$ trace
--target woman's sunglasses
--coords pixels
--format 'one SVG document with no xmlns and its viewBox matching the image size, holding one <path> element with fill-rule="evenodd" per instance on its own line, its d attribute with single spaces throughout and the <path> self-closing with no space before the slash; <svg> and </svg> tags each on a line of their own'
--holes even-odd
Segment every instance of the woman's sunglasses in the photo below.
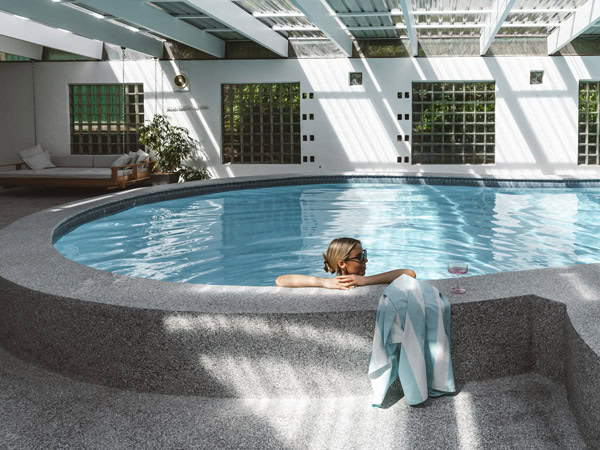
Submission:
<svg viewBox="0 0 600 450">
<path fill-rule="evenodd" d="M 356 260 L 360 263 L 362 264 L 367 257 L 367 249 L 363 249 L 363 250 L 358 256 L 351 258 L 346 258 L 346 260 Z"/>
</svg>

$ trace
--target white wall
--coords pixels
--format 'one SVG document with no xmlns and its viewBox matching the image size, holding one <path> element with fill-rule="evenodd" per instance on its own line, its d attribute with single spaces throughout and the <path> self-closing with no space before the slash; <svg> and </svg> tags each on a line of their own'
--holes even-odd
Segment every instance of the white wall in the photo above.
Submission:
<svg viewBox="0 0 600 450">
<path fill-rule="evenodd" d="M 32 78 L 31 65 L 26 63 L 1 63 L 0 68 L 0 164 L 8 164 L 18 162 L 15 151 L 35 145 L 32 86 L 33 82 Z"/>
<path fill-rule="evenodd" d="M 231 176 L 305 172 L 326 174 L 349 171 L 390 173 L 399 172 L 471 173 L 521 178 L 563 176 L 600 177 L 600 168 L 577 166 L 577 108 L 578 82 L 582 79 L 600 79 L 600 57 L 534 57 L 464 58 L 434 58 L 298 60 L 190 61 L 175 62 L 133 61 L 125 63 L 125 82 L 144 82 L 146 119 L 156 112 L 166 113 L 178 124 L 188 127 L 204 146 L 209 169 L 217 176 Z M 422 166 L 396 163 L 397 156 L 410 156 L 410 142 L 396 142 L 397 134 L 411 135 L 411 121 L 397 121 L 397 113 L 411 113 L 411 99 L 397 99 L 397 91 L 411 91 L 411 82 L 421 80 L 496 80 L 496 164 L 483 166 L 428 165 Z M 221 165 L 221 83 L 246 83 L 250 82 L 300 82 L 302 92 L 315 92 L 315 100 L 302 100 L 301 113 L 315 113 L 316 121 L 302 121 L 302 134 L 315 135 L 315 142 L 302 142 L 302 155 L 315 155 L 316 162 L 297 165 Z M 35 68 L 38 141 L 53 154 L 68 154 L 69 148 L 68 83 L 120 82 L 122 78 L 122 62 L 36 63 Z M 15 69 L 16 64 L 1 64 L 0 69 L 0 98 L 20 99 L 19 106 L 3 102 L 0 114 L 14 121 L 14 112 L 30 118 L 31 111 L 21 107 L 28 91 L 26 72 L 28 65 Z M 31 144 L 31 119 L 24 126 L 0 125 L 4 137 L 0 157 L 6 160 L 12 151 Z M 185 70 L 190 76 L 190 92 L 174 92 L 170 81 L 178 70 Z M 544 84 L 529 85 L 529 70 L 544 70 Z M 363 86 L 349 86 L 348 78 L 351 71 L 363 71 Z"/>
</svg>

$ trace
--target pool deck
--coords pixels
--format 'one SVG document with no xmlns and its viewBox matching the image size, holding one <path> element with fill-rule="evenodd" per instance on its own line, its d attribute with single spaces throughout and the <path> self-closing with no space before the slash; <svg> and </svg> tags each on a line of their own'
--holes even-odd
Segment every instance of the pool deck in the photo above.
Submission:
<svg viewBox="0 0 600 450">
<path fill-rule="evenodd" d="M 429 434 L 426 425 L 450 419 L 456 431 L 438 441 L 439 447 L 459 443 L 466 448 L 477 448 L 485 443 L 518 447 L 527 432 L 519 438 L 518 423 L 506 424 L 509 434 L 503 436 L 494 424 L 502 414 L 499 404 L 519 404 L 519 397 L 527 398 L 520 407 L 535 420 L 545 420 L 545 427 L 532 422 L 528 428 L 537 435 L 529 443 L 538 448 L 580 447 L 582 442 L 572 427 L 573 416 L 563 409 L 550 418 L 534 417 L 542 410 L 570 395 L 582 381 L 572 377 L 566 381 L 567 391 L 554 380 L 535 374 L 525 374 L 493 380 L 465 381 L 458 395 L 431 402 L 419 420 L 416 411 L 399 402 L 388 410 L 365 409 L 366 396 L 351 393 L 283 399 L 285 395 L 259 395 L 261 391 L 243 384 L 253 395 L 252 399 L 214 393 L 213 398 L 178 395 L 142 393 L 88 384 L 34 367 L 1 352 L 3 392 L 14 392 L 1 398 L 14 408 L 22 408 L 25 404 L 16 398 L 34 386 L 55 386 L 55 392 L 40 393 L 40 399 L 61 404 L 69 411 L 80 408 L 88 401 L 98 404 L 101 391 L 112 399 L 99 408 L 104 414 L 129 416 L 136 408 L 145 409 L 146 423 L 128 417 L 128 423 L 140 429 L 171 424 L 166 412 L 181 408 L 189 418 L 174 428 L 188 444 L 194 439 L 205 439 L 208 449 L 222 438 L 224 446 L 277 447 L 298 448 L 301 435 L 315 445 L 328 434 L 324 431 L 312 433 L 309 418 L 315 410 L 326 411 L 353 424 L 366 421 L 372 424 L 371 430 L 359 425 L 354 434 L 357 443 L 376 429 L 390 442 L 398 438 L 408 439 L 406 448 L 419 448 L 414 443 L 418 436 Z M 60 256 L 51 244 L 51 232 L 58 223 L 80 211 L 108 202 L 137 195 L 135 190 L 102 195 L 98 198 L 56 205 L 78 196 L 66 190 L 58 190 L 55 198 L 32 188 L 0 191 L 0 200 L 12 207 L 1 231 L 2 257 L 0 276 L 11 285 L 4 297 L 17 296 L 24 290 L 41 293 L 73 305 L 72 300 L 112 306 L 117 308 L 154 310 L 173 314 L 161 317 L 162 322 L 176 331 L 199 325 L 200 314 L 211 318 L 211 327 L 222 326 L 224 318 L 252 315 L 251 321 L 236 324 L 256 329 L 266 325 L 255 318 L 301 316 L 309 314 L 352 314 L 374 311 L 383 286 L 367 287 L 345 292 L 310 289 L 253 288 L 186 285 L 118 276 L 79 265 Z M 453 308 L 460 311 L 460 305 L 474 305 L 491 300 L 512 298 L 515 304 L 537 301 L 534 296 L 564 304 L 570 323 L 583 344 L 582 364 L 597 364 L 600 351 L 600 296 L 598 292 L 600 264 L 592 264 L 462 278 L 468 294 L 450 297 Z M 458 418 L 469 410 L 469 396 L 474 396 L 472 412 L 485 415 L 477 435 L 469 436 Z M 200 423 L 190 419 L 193 411 L 201 411 L 200 415 L 212 416 L 216 427 L 210 431 L 191 431 L 185 427 Z M 113 436 L 106 429 L 97 431 L 103 441 L 114 439 L 117 447 L 137 444 L 127 439 L 125 429 Z M 0 429 L 19 446 L 14 416 L 26 419 L 27 414 L 6 414 L 7 427 Z M 240 435 L 223 431 L 229 420 L 248 434 L 247 441 Z M 356 445 L 341 437 L 330 448 L 344 441 L 347 448 L 368 448 L 372 444 Z M 433 284 L 446 293 L 453 280 L 435 280 Z M 556 429 L 560 437 L 548 438 L 552 433 L 547 423 L 567 424 Z M 588 400 L 598 413 L 599 398 L 597 389 Z M 39 401 L 33 409 L 44 415 L 51 411 Z M 68 408 L 57 391 L 77 400 Z M 93 439 L 91 416 L 86 431 L 81 439 Z M 6 224 L 19 216 L 45 207 L 51 208 Z M 497 397 L 498 404 L 482 401 L 479 395 Z M 158 400 L 162 411 L 152 411 L 150 399 Z M 348 342 L 363 345 L 361 338 L 348 334 Z M 536 385 L 540 395 L 529 395 L 527 386 Z M 240 411 L 255 418 L 243 425 Z M 171 190 L 178 187 L 149 188 L 143 192 Z M 494 309 L 499 321 L 506 325 L 507 317 L 501 318 L 502 310 Z M 282 411 L 282 418 L 267 412 L 273 408 Z M 406 429 L 402 431 L 384 432 L 386 426 Z M 178 441 L 172 435 L 167 445 L 176 446 Z M 32 440 L 35 433 L 30 430 L 22 433 Z M 285 431 L 293 422 L 297 428 L 296 432 Z M 261 429 L 264 440 L 252 438 Z M 77 442 L 76 436 L 65 436 L 66 441 Z M 519 394 L 505 396 L 504 388 Z M 294 411 L 301 410 L 301 426 Z M 580 421 L 579 430 L 590 437 Z M 393 418 L 381 412 L 394 410 Z M 47 366 L 33 357 L 32 362 Z M 206 184 L 220 184 L 217 179 Z M 17 347 L 8 346 L 13 354 Z"/>
</svg>

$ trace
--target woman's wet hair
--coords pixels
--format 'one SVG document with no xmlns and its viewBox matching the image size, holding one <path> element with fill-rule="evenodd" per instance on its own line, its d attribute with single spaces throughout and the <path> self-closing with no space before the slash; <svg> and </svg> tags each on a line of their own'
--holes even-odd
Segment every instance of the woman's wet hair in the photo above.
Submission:
<svg viewBox="0 0 600 450">
<path fill-rule="evenodd" d="M 338 262 L 348 258 L 353 248 L 358 244 L 361 244 L 359 240 L 352 238 L 348 238 L 338 238 L 331 241 L 326 253 L 323 253 L 324 263 L 324 270 L 329 273 L 335 273 L 339 275 L 343 274 L 339 266 Z"/>
</svg>

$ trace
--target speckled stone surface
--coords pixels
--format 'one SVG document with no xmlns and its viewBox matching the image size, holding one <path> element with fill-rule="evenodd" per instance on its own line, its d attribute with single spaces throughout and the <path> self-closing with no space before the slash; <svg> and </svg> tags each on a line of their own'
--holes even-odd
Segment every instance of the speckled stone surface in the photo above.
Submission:
<svg viewBox="0 0 600 450">
<path fill-rule="evenodd" d="M 410 407 L 402 399 L 390 398 L 385 409 L 371 408 L 369 397 L 351 396 L 308 399 L 274 398 L 225 399 L 132 392 L 84 383 L 29 365 L 0 349 L 0 448 L 14 450 L 71 448 L 78 449 L 261 449 L 322 449 L 365 450 L 398 449 L 402 450 L 457 449 L 471 450 L 496 449 L 583 450 L 585 446 L 572 415 L 567 407 L 565 388 L 536 373 L 464 384 L 456 395 L 438 398 L 418 407 Z"/>
<path fill-rule="evenodd" d="M 191 285 L 161 282 L 116 275 L 85 267 L 64 258 L 52 247 L 53 232 L 70 218 L 91 208 L 105 208 L 108 202 L 128 200 L 109 209 L 121 208 L 142 192 L 141 202 L 171 196 L 179 185 L 107 194 L 97 198 L 51 208 L 16 221 L 0 231 L 0 344 L 21 358 L 83 380 L 144 391 L 188 393 L 237 397 L 293 395 L 303 397 L 364 393 L 368 387 L 362 378 L 370 347 L 375 308 L 383 286 L 371 286 L 343 292 L 314 289 L 293 289 Z M 600 264 L 595 264 L 462 278 L 468 294 L 450 297 L 453 305 L 452 331 L 455 372 L 458 380 L 474 380 L 535 370 L 557 381 L 565 380 L 570 405 L 589 444 L 598 434 L 589 427 L 600 422 L 597 376 L 600 371 L 599 292 Z M 243 182 L 260 183 L 251 179 L 201 181 L 211 189 L 232 188 Z M 447 293 L 453 280 L 437 280 L 432 283 Z M 269 178 L 275 183 L 290 183 L 288 179 Z"/>
</svg>

